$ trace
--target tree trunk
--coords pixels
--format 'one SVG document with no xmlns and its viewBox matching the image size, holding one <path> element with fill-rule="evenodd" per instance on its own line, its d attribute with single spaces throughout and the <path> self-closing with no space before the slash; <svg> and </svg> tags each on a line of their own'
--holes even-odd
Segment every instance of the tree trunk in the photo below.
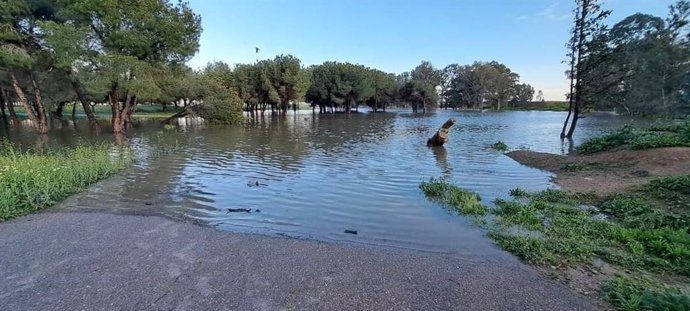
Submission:
<svg viewBox="0 0 690 311">
<path fill-rule="evenodd" d="M 137 103 L 137 97 L 134 95 L 128 98 L 129 100 L 125 102 L 125 104 L 123 110 L 123 121 L 125 125 L 131 125 L 132 123 L 132 116 L 135 110 Z"/>
<path fill-rule="evenodd" d="M 34 93 L 36 110 L 38 115 L 38 119 L 39 123 L 38 128 L 39 133 L 44 134 L 48 132 L 47 120 L 46 111 L 42 101 L 42 95 L 41 97 L 40 87 L 32 73 L 30 76 Z"/>
<path fill-rule="evenodd" d="M 9 98 L 9 91 L 4 89 L 1 89 L 0 91 L 2 91 L 4 97 L 7 101 L 7 109 L 10 115 L 10 119 L 13 123 L 17 123 L 18 122 L 18 118 L 14 109 L 14 104 Z"/>
<path fill-rule="evenodd" d="M 113 131 L 115 134 L 119 134 L 123 133 L 123 125 L 120 104 L 117 92 L 117 83 L 113 83 L 110 91 L 108 95 L 112 110 L 112 120 Z"/>
<path fill-rule="evenodd" d="M 73 103 L 72 108 L 71 115 L 71 117 L 74 121 L 76 118 L 76 108 L 77 104 L 75 103 Z"/>
<path fill-rule="evenodd" d="M 577 59 L 575 68 L 576 70 L 575 79 L 576 77 L 574 107 L 571 125 L 565 137 L 572 138 L 576 127 L 579 116 L 580 106 L 582 98 L 581 96 L 582 92 L 582 82 L 581 84 L 583 70 L 582 69 L 582 56 L 584 48 L 584 43 L 586 39 L 586 35 L 584 31 L 587 14 L 587 5 L 583 5 L 579 20 L 579 32 L 577 48 Z"/>
<path fill-rule="evenodd" d="M 501 109 L 501 100 L 500 96 L 498 96 L 497 101 L 497 111 L 500 111 Z"/>
<path fill-rule="evenodd" d="M 34 108 L 30 105 L 23 90 L 21 88 L 14 74 L 10 73 L 13 88 L 21 105 L 26 109 L 27 116 L 32 123 L 35 129 L 40 134 L 42 129 L 41 129 L 37 118 L 34 112 Z"/>
<path fill-rule="evenodd" d="M 70 77 L 70 81 L 73 88 L 77 96 L 77 98 L 81 104 L 85 114 L 92 128 L 96 130 L 100 130 L 100 126 L 96 118 L 93 110 L 90 103 L 87 99 L 85 94 L 85 90 L 83 86 L 77 78 L 72 76 L 72 72 L 67 72 Z M 76 105 L 74 105 L 72 114 L 74 119 L 75 113 Z"/>
<path fill-rule="evenodd" d="M 3 120 L 7 121 L 6 106 L 7 108 L 8 102 L 7 98 L 5 95 L 5 90 L 1 88 L 0 89 L 0 109 L 2 112 L 2 116 Z"/>
<path fill-rule="evenodd" d="M 61 120 L 63 119 L 63 115 L 64 107 L 65 106 L 67 102 L 59 102 L 57 106 L 55 111 L 52 112 L 53 118 L 55 118 Z"/>
<path fill-rule="evenodd" d="M 448 137 L 449 129 L 456 124 L 456 120 L 451 118 L 446 121 L 442 126 L 435 134 L 434 136 L 427 141 L 427 145 L 430 146 L 441 146 L 447 142 L 448 141 Z"/>
</svg>

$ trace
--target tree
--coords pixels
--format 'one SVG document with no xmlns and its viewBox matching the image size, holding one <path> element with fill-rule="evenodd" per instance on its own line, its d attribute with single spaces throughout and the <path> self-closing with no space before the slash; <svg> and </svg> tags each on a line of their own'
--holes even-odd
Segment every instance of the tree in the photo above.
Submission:
<svg viewBox="0 0 690 311">
<path fill-rule="evenodd" d="M 64 20 L 64 26 L 76 32 L 84 32 L 90 44 L 85 45 L 86 49 L 79 52 L 73 65 L 78 73 L 95 74 L 96 80 L 81 79 L 81 81 L 94 81 L 99 84 L 91 87 L 101 89 L 105 86 L 112 112 L 113 132 L 122 134 L 128 116 L 133 112 L 138 97 L 155 97 L 160 90 L 156 85 L 152 73 L 163 64 L 183 64 L 197 51 L 199 36 L 201 30 L 200 19 L 185 2 L 180 2 L 174 5 L 165 0 L 62 0 L 59 14 Z M 58 54 L 68 54 L 64 50 Z"/>
<path fill-rule="evenodd" d="M 683 83 L 684 77 L 690 69 L 690 50 L 685 39 L 690 11 L 690 1 L 680 1 L 671 7 L 671 11 L 667 20 L 651 15 L 638 13 L 630 16 L 617 23 L 609 30 L 598 33 L 587 46 L 589 52 L 583 63 L 586 73 L 580 81 L 582 88 L 581 98 L 584 104 L 600 110 L 614 110 L 633 115 L 665 114 L 669 115 L 682 109 L 683 103 L 680 95 L 685 89 Z"/>
<path fill-rule="evenodd" d="M 486 74 L 486 91 L 488 92 L 488 96 L 492 101 L 496 103 L 496 109 L 501 111 L 501 104 L 509 100 L 514 94 L 516 85 L 519 79 L 519 75 L 513 72 L 506 66 L 493 60 L 492 62 L 482 65 L 482 68 L 486 68 L 485 72 Z"/>
<path fill-rule="evenodd" d="M 46 70 L 50 62 L 50 55 L 44 48 L 42 44 L 42 33 L 39 29 L 39 21 L 52 19 L 54 15 L 54 8 L 50 2 L 42 1 L 8 0 L 0 4 L 0 65 L 9 75 L 11 86 L 15 93 L 18 101 L 24 108 L 36 131 L 41 134 L 47 133 L 48 129 L 46 112 L 43 102 L 40 86 L 37 79 L 37 71 Z M 27 96 L 22 84 L 31 86 L 32 99 Z"/>
<path fill-rule="evenodd" d="M 418 107 L 421 103 L 423 112 L 426 112 L 427 107 L 430 107 L 438 105 L 439 97 L 436 87 L 442 84 L 443 71 L 436 69 L 429 61 L 422 61 L 417 67 L 410 72 L 410 81 L 404 84 L 403 91 L 403 98 L 407 101 L 412 104 L 413 112 L 418 112 Z"/>
<path fill-rule="evenodd" d="M 278 96 L 281 111 L 286 114 L 291 101 L 295 101 L 295 110 L 297 106 L 297 101 L 303 98 L 309 86 L 309 77 L 308 72 L 303 69 L 301 65 L 301 61 L 297 58 L 291 55 L 279 55 L 274 58 L 273 63 L 272 70 L 269 74 L 269 79 Z"/>
<path fill-rule="evenodd" d="M 451 94 L 451 91 L 454 79 L 456 79 L 459 69 L 459 65 L 455 64 L 447 65 L 441 72 L 440 87 L 440 93 L 441 101 L 443 108 L 447 109 L 449 106 Z"/>
<path fill-rule="evenodd" d="M 583 105 L 583 95 L 587 79 L 592 79 L 592 67 L 586 65 L 586 60 L 594 53 L 601 42 L 602 34 L 606 31 L 606 27 L 603 22 L 610 14 L 610 11 L 602 10 L 599 0 L 576 0 L 576 4 L 574 25 L 571 31 L 572 36 L 567 45 L 569 49 L 568 55 L 571 68 L 569 74 L 571 85 L 571 90 L 569 94 L 569 112 L 564 123 L 563 129 L 561 133 L 562 138 L 566 137 L 571 138 L 576 128 L 579 117 L 580 110 Z"/>
<path fill-rule="evenodd" d="M 434 86 L 421 80 L 412 80 L 405 84 L 402 90 L 403 99 L 410 103 L 414 113 L 418 112 L 420 105 L 422 108 L 423 113 L 426 113 L 427 107 L 432 107 L 436 105 L 439 99 L 438 93 Z"/>
<path fill-rule="evenodd" d="M 367 102 L 374 112 L 378 112 L 379 107 L 382 107 L 385 113 L 387 104 L 392 101 L 395 95 L 396 85 L 395 75 L 376 70 L 370 69 L 368 72 L 373 82 L 374 91 L 372 96 Z"/>
<path fill-rule="evenodd" d="M 530 102 L 534 97 L 535 90 L 531 85 L 524 83 L 520 84 L 515 84 L 515 94 L 511 101 L 514 105 L 518 103 L 522 104 Z"/>
<path fill-rule="evenodd" d="M 330 62 L 326 62 L 321 65 L 310 68 L 312 75 L 312 82 L 306 94 L 306 100 L 314 106 L 319 106 L 321 114 L 325 112 L 328 107 L 333 111 L 340 109 L 347 113 L 359 105 L 368 101 L 373 97 L 377 95 L 376 92 L 377 83 L 371 69 L 358 65 L 348 63 Z"/>
</svg>

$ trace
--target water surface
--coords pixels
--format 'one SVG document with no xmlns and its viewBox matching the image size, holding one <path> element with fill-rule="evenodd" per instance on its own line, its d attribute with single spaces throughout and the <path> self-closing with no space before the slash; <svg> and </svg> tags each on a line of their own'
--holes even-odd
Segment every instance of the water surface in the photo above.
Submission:
<svg viewBox="0 0 690 311">
<path fill-rule="evenodd" d="M 488 147 L 500 139 L 513 149 L 523 148 L 549 153 L 567 153 L 571 144 L 558 138 L 565 112 L 494 112 L 490 113 L 441 111 L 434 114 L 416 115 L 404 112 L 342 115 L 313 115 L 309 112 L 283 117 L 270 116 L 248 117 L 244 125 L 218 127 L 191 125 L 180 126 L 175 131 L 165 131 L 158 120 L 140 120 L 129 133 L 126 142 L 136 150 L 137 162 L 120 176 L 99 184 L 71 199 L 70 204 L 92 209 L 153 209 L 163 214 L 189 217 L 223 230 L 353 242 L 443 252 L 473 252 L 487 246 L 482 234 L 471 221 L 427 200 L 418 188 L 420 182 L 433 177 L 445 176 L 458 185 L 479 193 L 485 203 L 507 196 L 509 190 L 518 187 L 529 190 L 540 190 L 554 186 L 549 173 L 523 166 Z M 8 127 L 0 132 L 25 146 L 47 146 L 72 145 L 86 141 L 113 140 L 109 134 L 92 135 L 86 124 L 56 123 L 49 137 L 37 140 L 29 128 Z M 574 144 L 631 120 L 607 114 L 590 114 L 580 122 Z M 441 124 L 451 117 L 459 121 L 451 130 L 449 143 L 443 148 L 426 148 L 425 142 Z M 177 145 L 173 152 L 160 152 L 162 144 L 167 149 Z M 358 235 L 346 234 L 344 230 L 356 230 Z M 237 208 L 251 212 L 236 212 Z"/>
</svg>

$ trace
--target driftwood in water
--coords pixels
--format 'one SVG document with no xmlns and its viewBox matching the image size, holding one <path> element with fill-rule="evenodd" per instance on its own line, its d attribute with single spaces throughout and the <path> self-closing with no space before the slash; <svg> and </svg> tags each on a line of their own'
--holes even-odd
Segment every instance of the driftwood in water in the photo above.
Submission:
<svg viewBox="0 0 690 311">
<path fill-rule="evenodd" d="M 447 142 L 448 141 L 448 137 L 449 129 L 457 122 L 456 120 L 451 118 L 446 121 L 442 126 L 435 134 L 434 136 L 427 141 L 427 145 L 432 146 L 441 146 Z"/>
<path fill-rule="evenodd" d="M 163 124 L 170 124 L 173 120 L 189 116 L 201 116 L 203 113 L 203 106 L 197 103 L 193 103 L 191 104 L 190 104 L 182 110 L 167 118 L 162 121 Z"/>
</svg>

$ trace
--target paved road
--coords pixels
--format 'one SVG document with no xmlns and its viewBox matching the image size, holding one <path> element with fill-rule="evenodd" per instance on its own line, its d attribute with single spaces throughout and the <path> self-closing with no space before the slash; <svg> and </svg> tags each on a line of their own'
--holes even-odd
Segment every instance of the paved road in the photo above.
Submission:
<svg viewBox="0 0 690 311">
<path fill-rule="evenodd" d="M 61 211 L 52 211 L 27 216 L 0 224 L 0 310 L 589 310 L 593 307 L 581 298 L 509 256 L 488 257 L 484 254 L 475 256 L 445 255 L 337 244 L 277 237 L 229 233 L 161 217 Z"/>
</svg>

